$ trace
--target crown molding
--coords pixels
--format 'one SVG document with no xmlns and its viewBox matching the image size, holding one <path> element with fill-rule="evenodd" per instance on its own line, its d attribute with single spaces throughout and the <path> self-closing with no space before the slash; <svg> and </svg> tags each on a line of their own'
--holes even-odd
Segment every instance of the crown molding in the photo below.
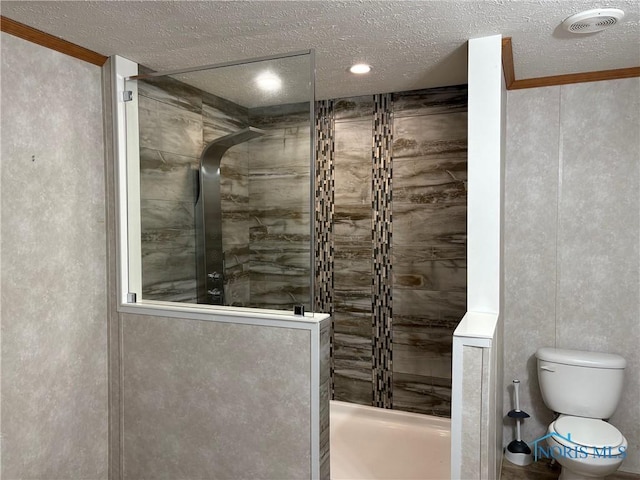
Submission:
<svg viewBox="0 0 640 480">
<path fill-rule="evenodd" d="M 504 37 L 502 41 L 502 61 L 504 77 L 507 90 L 511 90 L 552 86 L 588 82 L 636 77 L 640 76 L 640 66 L 628 68 L 551 76 L 517 80 L 515 76 L 512 43 L 511 37 Z M 103 66 L 108 57 L 80 46 L 28 26 L 0 15 L 0 30 L 4 32 L 84 61 L 99 66 Z"/>
<path fill-rule="evenodd" d="M 0 16 L 0 31 L 7 33 L 42 46 L 98 66 L 103 66 L 108 57 L 80 46 L 28 26 L 3 16 Z"/>
<path fill-rule="evenodd" d="M 514 69 L 512 42 L 510 37 L 506 37 L 502 39 L 502 60 L 504 77 L 507 90 L 511 90 L 542 87 L 607 80 L 619 79 L 636 77 L 640 76 L 640 66 L 628 68 L 580 73 L 516 80 Z"/>
</svg>

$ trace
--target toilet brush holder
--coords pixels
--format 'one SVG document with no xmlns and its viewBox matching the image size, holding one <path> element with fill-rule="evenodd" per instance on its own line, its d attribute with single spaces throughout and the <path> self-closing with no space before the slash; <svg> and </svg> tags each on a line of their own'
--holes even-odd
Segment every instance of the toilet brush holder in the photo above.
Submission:
<svg viewBox="0 0 640 480">
<path fill-rule="evenodd" d="M 528 465 L 532 463 L 532 453 L 530 447 L 521 438 L 521 422 L 526 418 L 531 417 L 525 412 L 520 410 L 519 399 L 519 380 L 513 380 L 515 395 L 515 406 L 516 408 L 508 412 L 508 416 L 516 421 L 516 439 L 509 443 L 505 450 L 505 458 L 512 463 L 517 465 L 524 466 Z"/>
</svg>

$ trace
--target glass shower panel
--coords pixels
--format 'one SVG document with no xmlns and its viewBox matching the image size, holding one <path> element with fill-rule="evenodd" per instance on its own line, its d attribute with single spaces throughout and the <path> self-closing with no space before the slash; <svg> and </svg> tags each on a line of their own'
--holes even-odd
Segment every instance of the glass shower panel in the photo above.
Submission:
<svg viewBox="0 0 640 480">
<path fill-rule="evenodd" d="M 303 305 L 312 312 L 312 240 L 311 177 L 313 158 L 311 119 L 313 106 L 312 55 L 306 53 L 164 74 L 144 73 L 128 82 L 135 97 L 134 107 L 139 132 L 140 192 L 141 295 L 142 299 L 293 311 L 294 305 Z"/>
</svg>

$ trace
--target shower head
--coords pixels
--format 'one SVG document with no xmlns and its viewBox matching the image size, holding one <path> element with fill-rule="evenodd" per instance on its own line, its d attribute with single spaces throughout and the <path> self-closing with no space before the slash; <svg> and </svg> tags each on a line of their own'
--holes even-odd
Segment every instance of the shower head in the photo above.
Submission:
<svg viewBox="0 0 640 480">
<path fill-rule="evenodd" d="M 204 151 L 215 144 L 217 146 L 224 147 L 225 150 L 233 146 L 261 136 L 266 134 L 266 131 L 251 126 L 232 133 L 212 141 L 205 147 Z"/>
<path fill-rule="evenodd" d="M 221 159 L 225 152 L 230 148 L 234 146 L 266 134 L 266 131 L 253 127 L 248 127 L 243 129 L 216 139 L 206 145 L 201 155 L 200 164 L 202 169 L 210 169 L 217 170 L 220 166 Z"/>
</svg>

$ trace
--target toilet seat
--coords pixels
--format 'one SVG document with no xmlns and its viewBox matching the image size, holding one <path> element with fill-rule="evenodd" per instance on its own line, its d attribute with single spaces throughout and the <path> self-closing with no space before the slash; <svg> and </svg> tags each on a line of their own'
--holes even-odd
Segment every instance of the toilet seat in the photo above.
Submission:
<svg viewBox="0 0 640 480">
<path fill-rule="evenodd" d="M 624 443 L 624 438 L 621 432 L 614 426 L 602 420 L 581 417 L 567 416 L 562 416 L 553 423 L 553 429 L 560 437 L 554 439 L 559 443 L 563 444 L 570 443 L 566 440 L 570 437 L 570 442 L 582 446 L 589 448 L 618 447 Z"/>
</svg>

